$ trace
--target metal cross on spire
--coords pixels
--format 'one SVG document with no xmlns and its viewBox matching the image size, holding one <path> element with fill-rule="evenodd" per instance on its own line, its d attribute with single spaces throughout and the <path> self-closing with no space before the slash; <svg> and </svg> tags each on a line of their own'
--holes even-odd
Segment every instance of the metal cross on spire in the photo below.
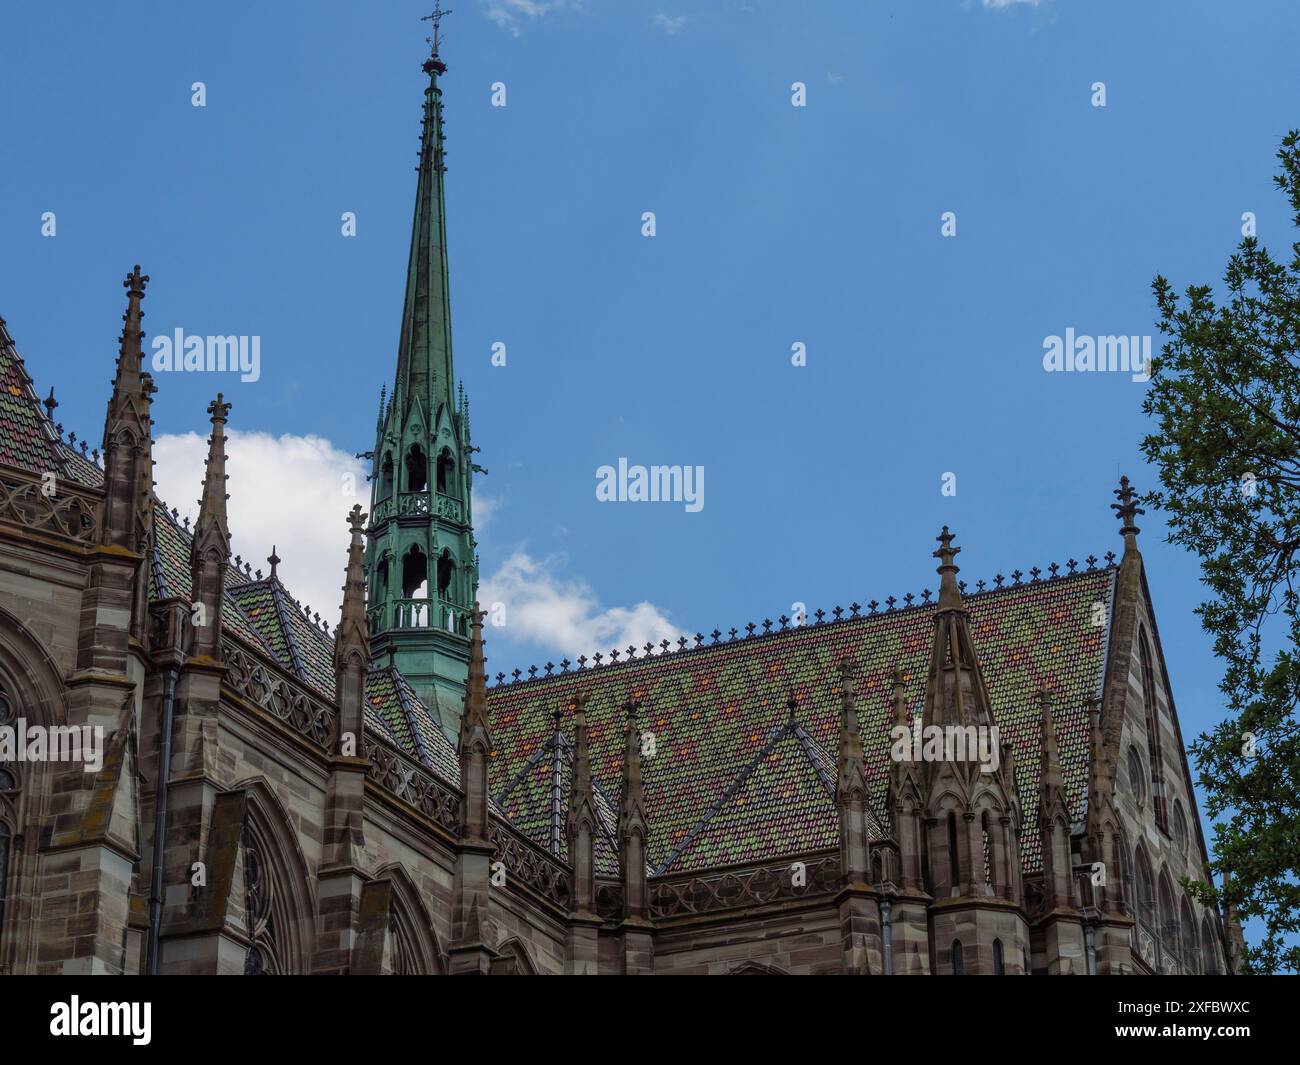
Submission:
<svg viewBox="0 0 1300 1065">
<path fill-rule="evenodd" d="M 435 0 L 435 7 L 433 12 L 421 18 L 421 21 L 428 21 L 432 23 L 433 37 L 425 39 L 432 46 L 432 55 L 437 57 L 442 39 L 440 28 L 440 22 L 443 17 L 451 13 L 451 9 L 445 10 L 441 9 L 441 0 Z"/>
</svg>

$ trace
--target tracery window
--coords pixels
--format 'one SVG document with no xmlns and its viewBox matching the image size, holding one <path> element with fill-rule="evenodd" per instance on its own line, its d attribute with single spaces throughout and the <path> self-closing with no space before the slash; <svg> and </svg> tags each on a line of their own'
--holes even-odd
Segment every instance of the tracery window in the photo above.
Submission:
<svg viewBox="0 0 1300 1065">
<path fill-rule="evenodd" d="M 1181 802 L 1174 800 L 1174 837 L 1181 853 L 1186 853 L 1189 842 L 1189 826 Z"/>
<path fill-rule="evenodd" d="M 17 715 L 15 707 L 2 678 L 0 678 L 0 727 L 12 726 Z M 0 759 L 0 795 L 16 790 L 18 786 L 18 778 L 13 770 Z"/>
<path fill-rule="evenodd" d="M 9 826 L 0 820 L 0 930 L 4 925 L 4 919 L 11 835 Z"/>
<path fill-rule="evenodd" d="M 1136 910 L 1139 922 L 1146 926 L 1149 930 L 1154 931 L 1156 926 L 1155 915 L 1156 900 L 1153 874 L 1144 850 L 1139 848 L 1136 861 L 1137 869 L 1137 890 Z"/>
<path fill-rule="evenodd" d="M 273 907 L 274 886 L 268 863 L 264 840 L 249 821 L 245 821 L 242 840 L 245 880 L 244 886 L 247 929 L 251 944 L 245 960 L 244 975 L 272 975 L 285 973 L 279 949 L 277 922 Z"/>
<path fill-rule="evenodd" d="M 953 895 L 958 893 L 961 880 L 960 875 L 959 852 L 956 819 L 954 813 L 950 812 L 947 819 L 950 885 Z"/>
<path fill-rule="evenodd" d="M 1128 770 L 1130 787 L 1134 800 L 1138 805 L 1142 805 L 1145 797 L 1145 780 L 1144 769 L 1140 755 L 1135 747 L 1130 747 L 1128 754 Z"/>
<path fill-rule="evenodd" d="M 1185 897 L 1181 903 L 1179 916 L 1180 952 L 1186 971 L 1199 974 L 1203 972 L 1199 937 L 1190 906 Z"/>
</svg>

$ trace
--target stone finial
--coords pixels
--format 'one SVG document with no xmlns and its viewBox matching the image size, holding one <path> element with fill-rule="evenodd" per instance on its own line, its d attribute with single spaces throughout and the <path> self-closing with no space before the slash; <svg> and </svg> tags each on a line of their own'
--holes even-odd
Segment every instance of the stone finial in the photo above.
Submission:
<svg viewBox="0 0 1300 1065">
<path fill-rule="evenodd" d="M 626 917 L 633 920 L 646 918 L 648 911 L 648 897 L 645 866 L 646 844 L 648 829 L 644 808 L 641 759 L 642 736 L 637 721 L 637 716 L 642 704 L 634 697 L 630 697 L 622 704 L 626 719 L 622 790 L 617 832 L 624 889 Z"/>
<path fill-rule="evenodd" d="M 891 702 L 893 723 L 897 725 L 911 726 L 908 713 L 903 672 L 897 664 L 891 669 Z"/>
<path fill-rule="evenodd" d="M 956 575 L 959 570 L 954 561 L 961 548 L 951 546 L 954 536 L 945 524 L 937 540 L 940 544 L 939 549 L 933 552 L 933 556 L 941 561 L 937 570 L 941 581 L 939 601 L 940 610 L 961 608 L 962 603 L 961 594 L 956 582 Z"/>
<path fill-rule="evenodd" d="M 1117 518 L 1122 522 L 1121 533 L 1124 537 L 1126 553 L 1137 550 L 1136 537 L 1140 530 L 1135 523 L 1136 516 L 1145 514 L 1145 510 L 1137 505 L 1137 494 L 1126 475 L 1120 478 L 1120 487 L 1113 491 L 1119 502 L 1109 505 L 1116 513 Z"/>
<path fill-rule="evenodd" d="M 485 658 L 483 648 L 482 624 L 485 613 L 476 601 L 472 610 L 469 667 L 465 687 L 464 706 L 461 717 L 458 748 L 463 796 L 461 807 L 460 832 L 463 839 L 486 844 L 489 830 L 489 765 L 491 750 L 486 689 Z"/>
</svg>

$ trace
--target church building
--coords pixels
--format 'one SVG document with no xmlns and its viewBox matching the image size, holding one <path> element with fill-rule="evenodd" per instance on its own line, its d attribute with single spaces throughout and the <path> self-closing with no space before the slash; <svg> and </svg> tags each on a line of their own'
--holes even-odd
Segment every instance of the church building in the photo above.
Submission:
<svg viewBox="0 0 1300 1065">
<path fill-rule="evenodd" d="M 146 276 L 138 265 L 125 277 L 125 313 L 100 449 L 63 432 L 0 319 L 0 730 L 103 736 L 100 765 L 7 753 L 0 760 L 0 972 L 44 974 L 638 974 L 1085 975 L 1234 972 L 1243 946 L 1236 920 L 1187 897 L 1179 880 L 1204 878 L 1206 848 L 1139 541 L 1137 494 L 1125 478 L 1115 492 L 1120 551 L 973 582 L 961 579 L 955 535 L 945 527 L 906 564 L 937 560 L 937 591 L 859 603 L 489 675 L 471 497 L 475 466 L 468 397 L 453 375 L 439 57 L 425 61 L 421 152 L 395 378 L 379 400 L 369 512 L 338 513 L 338 567 L 345 580 L 337 623 L 309 612 L 282 582 L 274 549 L 265 573 L 230 555 L 226 429 L 240 414 L 223 394 L 213 397 L 200 511 L 192 528 L 154 492 L 151 409 L 160 397 L 144 357 Z"/>
</svg>

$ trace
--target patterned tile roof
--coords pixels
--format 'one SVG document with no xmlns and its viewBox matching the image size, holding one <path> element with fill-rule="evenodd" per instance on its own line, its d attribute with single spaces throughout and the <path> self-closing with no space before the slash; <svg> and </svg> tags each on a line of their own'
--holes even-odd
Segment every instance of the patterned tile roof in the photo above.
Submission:
<svg viewBox="0 0 1300 1065">
<path fill-rule="evenodd" d="M 552 731 L 534 752 L 522 768 L 507 778 L 502 777 L 496 764 L 491 768 L 494 797 L 500 810 L 516 828 L 563 859 L 568 861 L 567 818 L 573 775 L 573 743 L 569 735 Z M 617 801 L 593 780 L 594 804 L 599 826 L 595 842 L 595 862 L 597 875 L 617 877 L 619 870 L 616 836 Z"/>
<path fill-rule="evenodd" d="M 91 459 L 66 443 L 60 442 L 59 449 L 68 473 L 77 483 L 85 487 L 100 488 L 103 484 L 103 470 Z"/>
<path fill-rule="evenodd" d="M 786 700 L 792 692 L 799 701 L 798 719 L 832 772 L 839 727 L 836 663 L 846 655 L 854 662 L 871 806 L 883 824 L 888 764 L 889 673 L 896 663 L 903 670 L 910 703 L 922 696 L 932 639 L 934 604 L 828 622 L 489 688 L 495 783 L 512 779 L 546 743 L 552 727 L 550 713 L 580 690 L 586 692 L 593 775 L 610 796 L 620 793 L 624 699 L 632 692 L 644 702 L 642 729 L 655 735 L 655 754 L 642 764 L 649 830 L 648 863 L 657 870 L 683 871 L 758 860 L 777 852 L 794 853 L 835 844 L 835 810 L 807 749 L 793 733 L 782 736 L 761 765 L 753 764 L 787 722 Z M 1003 738 L 1016 749 L 1018 790 L 1027 810 L 1036 802 L 1038 775 L 1038 713 L 1033 694 L 1043 685 L 1054 692 L 1065 791 L 1075 820 L 1082 819 L 1086 797 L 1087 732 L 1085 700 L 1099 691 L 1108 629 L 1094 625 L 1094 603 L 1105 603 L 1108 618 L 1115 568 L 1108 567 L 1000 588 L 965 597 L 972 631 Z M 508 807 L 521 823 L 542 824 L 543 816 L 529 806 L 550 799 L 540 784 Z M 1038 841 L 1031 830 L 1021 836 L 1026 872 L 1039 868 Z"/>
<path fill-rule="evenodd" d="M 52 472 L 68 475 L 55 434 L 43 409 L 3 319 L 0 319 L 0 464 L 14 466 L 36 473 Z"/>
</svg>

